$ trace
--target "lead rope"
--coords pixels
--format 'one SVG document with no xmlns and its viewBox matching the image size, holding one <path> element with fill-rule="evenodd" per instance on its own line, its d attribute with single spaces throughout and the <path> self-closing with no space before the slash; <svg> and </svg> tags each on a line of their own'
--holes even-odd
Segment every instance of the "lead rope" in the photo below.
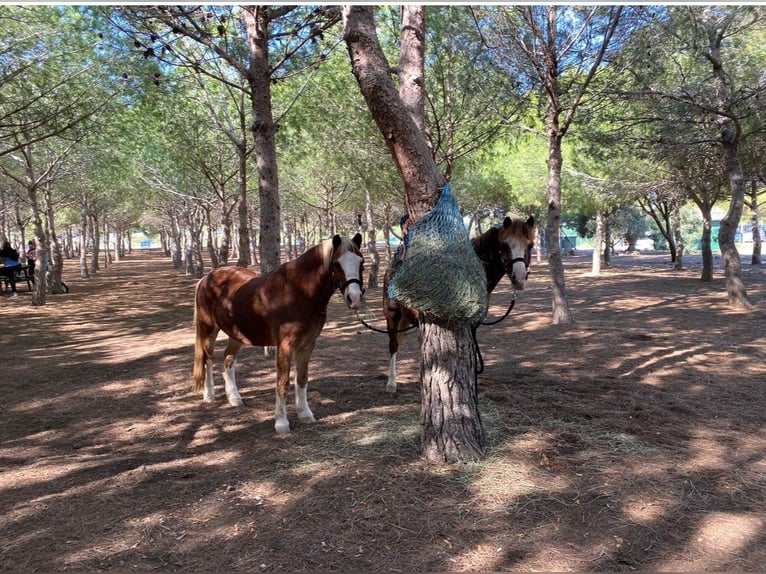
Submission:
<svg viewBox="0 0 766 574">
<path fill-rule="evenodd" d="M 484 372 L 484 363 L 477 337 L 477 331 L 478 325 L 472 325 L 471 330 L 475 349 L 476 361 L 476 367 L 475 372 L 477 377 Z M 516 299 L 516 290 L 513 288 L 512 299 L 504 315 L 498 319 L 488 322 L 481 322 L 480 325 L 485 325 L 489 326 L 498 324 L 508 317 L 515 305 Z"/>
<path fill-rule="evenodd" d="M 493 321 L 487 322 L 482 322 L 481 325 L 485 325 L 489 326 L 497 324 L 507 318 L 510 313 L 515 306 L 516 298 L 516 291 L 514 288 L 511 301 L 504 315 L 498 319 Z"/>
<path fill-rule="evenodd" d="M 394 333 L 398 333 L 410 331 L 418 326 L 417 324 L 413 324 L 403 329 L 396 330 L 392 331 L 379 329 L 367 323 L 363 318 L 359 316 L 359 312 L 356 310 L 356 316 L 360 323 L 362 324 L 370 330 L 379 333 L 385 334 Z"/>
</svg>

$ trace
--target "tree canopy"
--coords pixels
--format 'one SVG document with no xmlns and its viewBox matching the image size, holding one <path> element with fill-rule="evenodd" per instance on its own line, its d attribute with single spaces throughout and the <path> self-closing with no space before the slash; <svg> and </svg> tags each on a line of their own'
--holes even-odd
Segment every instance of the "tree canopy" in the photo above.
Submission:
<svg viewBox="0 0 766 574">
<path fill-rule="evenodd" d="M 268 266 L 334 231 L 380 230 L 386 238 L 397 233 L 406 193 L 355 82 L 341 38 L 339 6 L 69 6 L 6 6 L 0 19 L 0 232 L 17 243 L 33 236 L 51 253 L 69 257 L 88 248 L 93 259 L 80 258 L 84 275 L 131 247 L 130 234 L 140 230 L 158 239 L 176 264 L 199 276 L 207 263 Z M 759 225 L 758 205 L 764 184 L 763 153 L 766 79 L 763 74 L 764 6 L 575 7 L 449 6 L 428 6 L 425 25 L 424 128 L 433 158 L 477 231 L 504 214 L 533 215 L 542 222 L 542 246 L 549 256 L 558 250 L 558 220 L 606 218 L 632 204 L 653 220 L 676 257 L 681 208 L 692 204 L 701 211 L 703 255 L 710 256 L 711 211 L 715 205 L 727 211 L 722 229 L 731 302 L 747 302 L 744 288 L 735 289 L 739 261 L 730 239 L 743 219 Z M 395 83 L 402 81 L 396 57 L 402 37 L 399 6 L 377 8 L 378 34 Z M 564 288 L 552 264 L 561 321 L 568 321 Z M 711 277 L 712 260 L 703 279 Z"/>
</svg>

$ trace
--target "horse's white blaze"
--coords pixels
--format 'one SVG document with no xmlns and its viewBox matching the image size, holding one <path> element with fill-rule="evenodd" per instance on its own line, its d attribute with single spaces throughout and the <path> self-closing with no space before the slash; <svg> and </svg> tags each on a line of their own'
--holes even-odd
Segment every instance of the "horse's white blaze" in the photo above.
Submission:
<svg viewBox="0 0 766 574">
<path fill-rule="evenodd" d="M 527 269 L 526 264 L 524 261 L 526 254 L 526 250 L 525 246 L 519 246 L 518 242 L 514 245 L 511 241 L 504 241 L 505 245 L 508 247 L 508 251 L 512 260 L 519 259 L 518 261 L 514 262 L 511 270 L 513 286 L 518 290 L 522 290 L 524 289 L 527 276 Z"/>
<path fill-rule="evenodd" d="M 362 278 L 360 275 L 361 264 L 363 260 L 360 256 L 355 253 L 349 251 L 340 256 L 337 260 L 344 272 L 347 281 L 355 279 L 361 282 Z M 346 288 L 344 295 L 348 304 L 351 309 L 360 309 L 363 295 L 360 283 L 350 283 Z"/>
<path fill-rule="evenodd" d="M 213 363 L 212 359 L 206 361 L 205 366 L 205 375 L 203 395 L 203 401 L 210 402 L 215 400 L 215 394 L 213 376 Z"/>
<path fill-rule="evenodd" d="M 232 406 L 239 407 L 244 405 L 236 384 L 236 362 L 232 362 L 231 367 L 224 367 L 223 374 L 225 385 L 225 389 L 228 401 Z"/>
<path fill-rule="evenodd" d="M 397 376 L 397 353 L 393 353 L 390 358 L 389 370 L 389 374 L 388 381 L 386 387 L 386 392 L 395 393 L 397 389 L 397 384 L 396 380 Z"/>
<path fill-rule="evenodd" d="M 296 384 L 295 391 L 295 401 L 297 414 L 300 421 L 304 423 L 311 423 L 315 422 L 314 416 L 308 405 L 307 396 L 307 391 L 308 385 L 301 387 Z"/>
</svg>

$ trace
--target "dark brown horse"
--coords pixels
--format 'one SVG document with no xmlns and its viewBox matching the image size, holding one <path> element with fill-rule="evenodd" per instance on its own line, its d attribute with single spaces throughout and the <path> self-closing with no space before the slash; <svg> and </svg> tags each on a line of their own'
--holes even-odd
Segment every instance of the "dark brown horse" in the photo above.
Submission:
<svg viewBox="0 0 766 574">
<path fill-rule="evenodd" d="M 531 258 L 531 250 L 534 244 L 534 217 L 529 217 L 526 221 L 516 220 L 506 217 L 501 227 L 493 227 L 481 235 L 472 239 L 473 247 L 483 264 L 486 276 L 487 291 L 490 295 L 503 276 L 507 274 L 516 290 L 523 290 L 528 275 Z M 397 372 L 396 367 L 397 353 L 405 332 L 410 325 L 415 325 L 418 320 L 418 312 L 388 298 L 388 289 L 389 275 L 385 274 L 383 290 L 383 313 L 386 319 L 389 342 L 390 363 L 386 392 L 395 393 L 397 388 Z"/>
<path fill-rule="evenodd" d="M 290 427 L 286 410 L 286 400 L 290 379 L 291 360 L 295 362 L 295 402 L 299 421 L 306 423 L 316 422 L 307 402 L 308 363 L 316 341 L 325 323 L 327 306 L 335 290 L 340 289 L 349 308 L 358 309 L 363 302 L 363 258 L 360 251 L 362 236 L 358 233 L 352 240 L 336 235 L 265 275 L 259 276 L 252 270 L 239 267 L 223 267 L 213 270 L 200 280 L 196 289 L 194 318 L 195 332 L 195 347 L 193 385 L 195 391 L 203 391 L 203 401 L 214 401 L 214 390 L 212 361 L 217 333 L 222 329 L 229 337 L 225 352 L 223 376 L 229 404 L 242 407 L 242 401 L 236 383 L 236 356 L 242 345 L 275 346 L 277 378 L 276 389 L 275 428 L 277 433 L 289 433 Z"/>
</svg>

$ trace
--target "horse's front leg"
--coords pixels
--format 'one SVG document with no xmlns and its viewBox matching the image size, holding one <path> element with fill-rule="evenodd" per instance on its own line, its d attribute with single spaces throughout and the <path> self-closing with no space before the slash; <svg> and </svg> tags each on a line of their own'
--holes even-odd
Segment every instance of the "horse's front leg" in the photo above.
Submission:
<svg viewBox="0 0 766 574">
<path fill-rule="evenodd" d="M 286 401 L 290 380 L 290 371 L 291 355 L 288 348 L 283 348 L 281 345 L 276 348 L 276 365 L 277 375 L 276 394 L 275 417 L 275 430 L 277 434 L 285 434 L 291 432 L 286 410 Z"/>
<path fill-rule="evenodd" d="M 237 407 L 243 406 L 243 402 L 236 383 L 236 356 L 242 344 L 230 337 L 225 351 L 223 376 L 225 384 L 225 391 L 230 405 Z"/>
<path fill-rule="evenodd" d="M 295 352 L 296 379 L 295 382 L 295 401 L 297 414 L 300 421 L 304 423 L 312 423 L 316 422 L 313 413 L 309 407 L 307 398 L 308 382 L 308 365 L 311 353 L 311 349 L 310 351 Z"/>
</svg>

